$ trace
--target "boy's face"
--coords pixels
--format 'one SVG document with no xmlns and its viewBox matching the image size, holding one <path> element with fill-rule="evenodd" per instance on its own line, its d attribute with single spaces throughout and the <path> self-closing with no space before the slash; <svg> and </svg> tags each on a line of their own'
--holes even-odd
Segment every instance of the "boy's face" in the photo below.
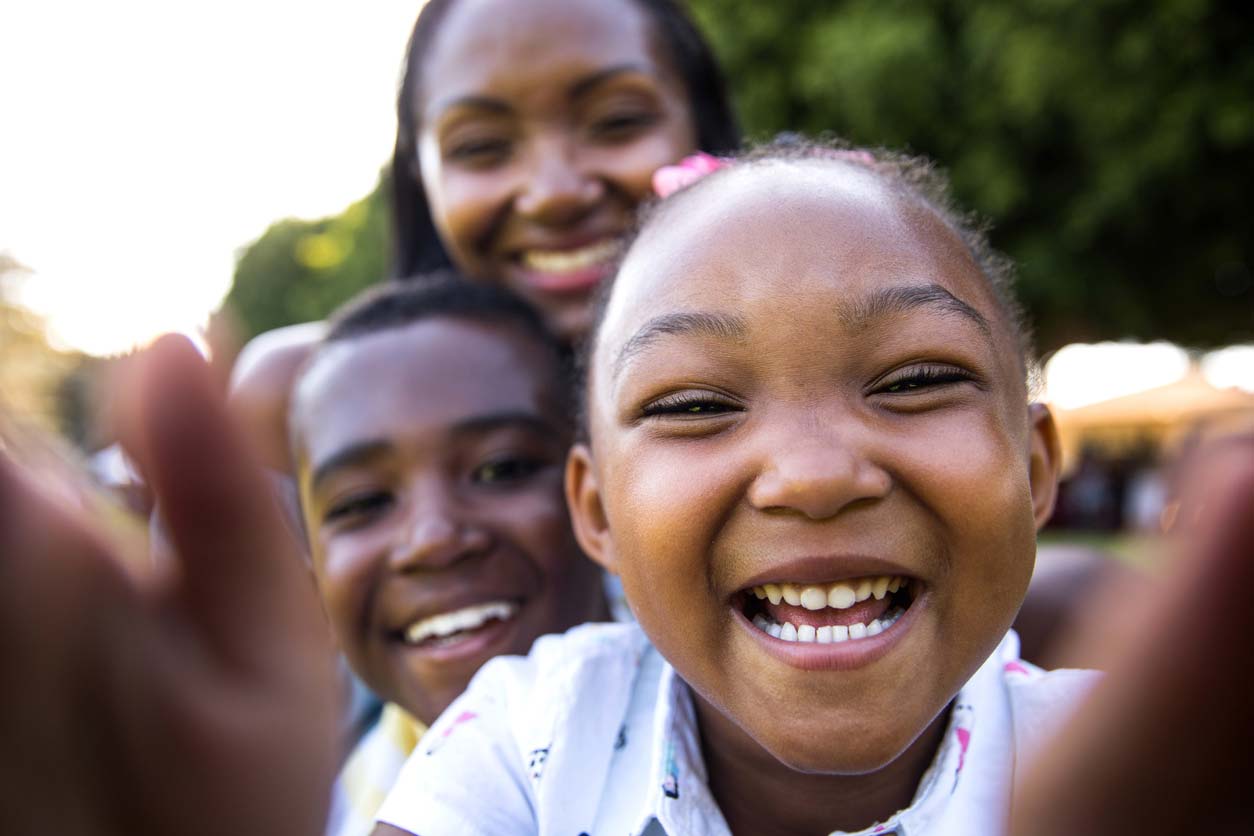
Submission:
<svg viewBox="0 0 1254 836">
<path fill-rule="evenodd" d="M 729 736 L 742 753 L 755 742 L 779 761 L 806 772 L 867 773 L 891 763 L 928 728 L 1009 628 L 1032 572 L 1036 526 L 1050 511 L 1053 495 L 1052 425 L 1046 412 L 1029 411 L 1016 344 L 978 270 L 959 241 L 934 216 L 900 204 L 870 175 L 853 167 L 815 163 L 733 170 L 680 199 L 635 247 L 620 275 L 596 349 L 590 395 L 591 449 L 577 448 L 568 467 L 568 490 L 582 543 L 600 561 L 619 574 L 642 628 L 695 691 L 704 734 Z"/>
<path fill-rule="evenodd" d="M 351 665 L 375 691 L 429 723 L 462 691 L 478 668 L 494 655 L 526 653 L 537 636 L 579 624 L 602 598 L 597 568 L 583 557 L 574 541 L 562 495 L 561 472 L 572 423 L 556 388 L 552 356 L 515 327 L 486 325 L 448 318 L 435 318 L 324 347 L 300 382 L 294 406 L 300 490 L 317 575 L 327 611 Z"/>
</svg>

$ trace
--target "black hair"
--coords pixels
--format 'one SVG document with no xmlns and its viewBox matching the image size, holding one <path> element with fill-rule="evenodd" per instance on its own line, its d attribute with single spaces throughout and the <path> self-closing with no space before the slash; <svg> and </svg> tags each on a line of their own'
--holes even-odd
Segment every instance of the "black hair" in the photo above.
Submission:
<svg viewBox="0 0 1254 836">
<path fill-rule="evenodd" d="M 384 282 L 366 289 L 346 302 L 329 317 L 327 331 L 303 365 L 294 388 L 299 388 L 300 381 L 325 349 L 344 342 L 408 326 L 428 319 L 445 318 L 508 327 L 534 341 L 551 358 L 552 382 L 563 415 L 574 415 L 574 392 L 573 357 L 571 349 L 549 330 L 540 314 L 525 301 L 496 286 L 468 282 L 451 269 Z M 298 434 L 292 426 L 289 436 L 295 444 Z M 295 417 L 294 407 L 289 415 L 289 424 Z"/>
<path fill-rule="evenodd" d="M 839 139 L 814 140 L 787 132 L 764 144 L 751 148 L 733 158 L 724 158 L 725 166 L 666 197 L 642 207 L 634 231 L 619 258 L 620 269 L 644 233 L 689 196 L 730 171 L 757 165 L 825 161 L 862 166 L 874 174 L 903 199 L 932 213 L 963 243 L 985 280 L 1017 344 L 1019 358 L 1030 392 L 1038 386 L 1039 371 L 1033 346 L 1033 333 L 1025 312 L 1014 291 L 1015 275 L 1013 262 L 990 246 L 987 223 L 977 215 L 960 210 L 953 199 L 947 177 L 925 158 L 882 149 L 856 148 Z M 618 273 L 601 284 L 594 300 L 593 326 L 580 346 L 576 362 L 576 401 L 579 413 L 577 428 L 581 441 L 587 439 L 587 379 L 597 339 Z"/>
<path fill-rule="evenodd" d="M 418 118 L 415 108 L 421 83 L 422 61 L 454 0 L 429 0 L 420 12 L 409 40 L 397 103 L 397 132 L 390 175 L 394 249 L 392 271 L 395 277 L 405 277 L 453 266 L 441 242 L 432 218 L 424 186 L 416 171 Z M 631 0 L 643 8 L 686 90 L 699 149 L 716 154 L 732 153 L 740 146 L 740 133 L 721 72 L 710 48 L 678 0 Z"/>
</svg>

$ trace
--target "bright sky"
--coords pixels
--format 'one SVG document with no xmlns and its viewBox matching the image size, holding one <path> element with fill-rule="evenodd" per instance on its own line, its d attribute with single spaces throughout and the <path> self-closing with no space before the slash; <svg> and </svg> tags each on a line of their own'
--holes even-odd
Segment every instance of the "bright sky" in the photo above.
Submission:
<svg viewBox="0 0 1254 836">
<path fill-rule="evenodd" d="M 118 352 L 168 330 L 196 331 L 229 288 L 235 253 L 282 216 L 318 217 L 337 212 L 372 189 L 394 141 L 394 98 L 405 41 L 423 0 L 257 0 L 191 4 L 156 0 L 15 0 L 0 4 L 0 247 L 37 273 L 22 288 L 22 301 L 46 316 L 57 342 L 93 353 Z"/>
</svg>

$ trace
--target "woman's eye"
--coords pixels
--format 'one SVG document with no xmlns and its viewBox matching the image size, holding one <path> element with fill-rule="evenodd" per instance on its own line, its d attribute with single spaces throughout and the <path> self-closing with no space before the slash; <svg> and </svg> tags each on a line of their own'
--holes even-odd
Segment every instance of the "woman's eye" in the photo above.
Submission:
<svg viewBox="0 0 1254 836">
<path fill-rule="evenodd" d="M 739 410 L 739 406 L 727 400 L 718 398 L 707 394 L 683 393 L 676 395 L 668 396 L 649 403 L 641 410 L 644 417 L 676 416 L 681 417 L 700 417 L 726 414 Z"/>
<path fill-rule="evenodd" d="M 389 492 L 375 491 L 352 495 L 331 504 L 324 515 L 324 522 L 359 524 L 374 518 L 391 507 L 393 497 Z"/>
<path fill-rule="evenodd" d="M 598 138 L 610 140 L 617 140 L 631 138 L 656 123 L 657 115 L 651 112 L 633 111 L 610 114 L 594 119 L 591 125 L 592 133 Z"/>
<path fill-rule="evenodd" d="M 543 467 L 543 462 L 536 459 L 517 457 L 511 457 L 484 463 L 474 469 L 471 477 L 473 482 L 480 484 L 496 484 L 512 482 L 524 479 L 538 471 Z"/>
<path fill-rule="evenodd" d="M 447 144 L 444 154 L 447 159 L 469 165 L 482 166 L 490 165 L 506 158 L 510 151 L 510 144 L 508 140 L 501 138 L 481 138 L 462 140 Z"/>
<path fill-rule="evenodd" d="M 959 367 L 947 366 L 915 366 L 894 373 L 888 377 L 875 388 L 876 393 L 896 395 L 920 392 L 958 383 L 971 382 L 975 376 Z"/>
</svg>

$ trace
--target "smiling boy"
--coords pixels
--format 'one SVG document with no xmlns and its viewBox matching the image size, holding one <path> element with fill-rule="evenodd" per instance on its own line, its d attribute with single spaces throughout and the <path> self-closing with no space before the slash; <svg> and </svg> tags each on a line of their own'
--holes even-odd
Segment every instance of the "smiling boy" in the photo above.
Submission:
<svg viewBox="0 0 1254 836">
<path fill-rule="evenodd" d="M 483 662 L 499 654 L 526 654 L 537 636 L 608 617 L 600 570 L 583 556 L 573 536 L 562 493 L 562 469 L 574 427 L 563 351 L 529 307 L 502 292 L 443 276 L 373 289 L 338 313 L 299 379 L 290 415 L 302 508 L 321 596 L 340 645 L 354 671 L 391 706 L 344 773 L 345 788 L 367 823 L 395 771 L 416 740 L 399 709 L 427 725 L 462 691 Z"/>
<path fill-rule="evenodd" d="M 1022 330 L 981 239 L 919 186 L 919 167 L 856 163 L 807 150 L 772 150 L 766 158 L 721 171 L 658 207 L 625 258 L 591 350 L 587 384 L 588 434 L 568 462 L 567 491 L 580 541 L 591 556 L 621 578 L 640 627 L 589 628 L 538 644 L 529 660 L 492 665 L 452 713 L 476 719 L 433 732 L 447 738 L 436 752 L 411 758 L 380 819 L 423 836 L 457 832 L 789 833 L 995 833 L 1001 829 L 1011 777 L 1020 756 L 1086 685 L 1085 673 L 1042 673 L 1020 662 L 1010 626 L 1031 577 L 1037 528 L 1052 510 L 1058 448 L 1049 412 L 1028 404 Z M 544 733 L 518 728 L 514 718 L 542 711 Z M 543 749 L 544 770 L 526 770 L 517 757 Z M 473 798 L 490 795 L 498 809 L 471 814 Z"/>
</svg>

